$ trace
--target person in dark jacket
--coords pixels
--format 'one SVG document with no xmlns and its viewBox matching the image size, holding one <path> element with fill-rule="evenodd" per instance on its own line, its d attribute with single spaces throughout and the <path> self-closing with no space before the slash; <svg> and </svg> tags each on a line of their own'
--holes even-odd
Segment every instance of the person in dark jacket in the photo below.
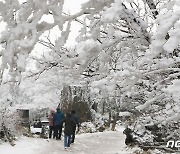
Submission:
<svg viewBox="0 0 180 154">
<path fill-rule="evenodd" d="M 67 149 L 65 148 L 70 147 L 71 141 L 71 136 L 73 133 L 74 125 L 76 125 L 76 123 L 71 114 L 69 113 L 67 113 L 66 116 L 63 121 L 65 125 L 64 128 L 64 148 Z"/>
<path fill-rule="evenodd" d="M 33 125 L 35 129 L 36 127 L 37 129 L 37 125 L 38 121 L 36 119 Z"/>
<path fill-rule="evenodd" d="M 54 114 L 53 119 L 54 123 L 54 127 L 56 140 L 61 140 L 62 131 L 63 123 L 64 115 L 60 110 L 60 108 L 55 109 L 58 111 Z"/>
<path fill-rule="evenodd" d="M 36 128 L 42 128 L 42 123 L 40 119 L 39 119 L 37 123 Z"/>
<path fill-rule="evenodd" d="M 71 143 L 74 143 L 76 131 L 76 127 L 77 128 L 79 129 L 77 130 L 78 132 L 80 127 L 79 118 L 76 114 L 75 110 L 72 110 L 71 113 L 74 120 L 76 124 L 74 125 L 73 130 L 72 138 L 71 139 Z"/>
</svg>

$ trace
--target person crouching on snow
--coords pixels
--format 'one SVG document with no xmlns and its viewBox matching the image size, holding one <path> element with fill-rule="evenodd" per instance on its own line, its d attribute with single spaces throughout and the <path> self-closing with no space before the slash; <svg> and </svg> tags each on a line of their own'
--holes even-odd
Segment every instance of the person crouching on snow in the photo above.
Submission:
<svg viewBox="0 0 180 154">
<path fill-rule="evenodd" d="M 70 147 L 71 141 L 71 137 L 73 134 L 74 127 L 76 124 L 76 123 L 71 114 L 69 113 L 67 113 L 66 116 L 63 121 L 64 125 L 64 148 L 67 149 L 65 148 Z"/>
<path fill-rule="evenodd" d="M 133 132 L 130 128 L 129 129 L 127 125 L 125 129 L 123 132 L 123 134 L 125 134 L 126 135 L 125 144 L 129 146 L 133 146 L 135 143 L 135 141 L 132 134 Z"/>
</svg>

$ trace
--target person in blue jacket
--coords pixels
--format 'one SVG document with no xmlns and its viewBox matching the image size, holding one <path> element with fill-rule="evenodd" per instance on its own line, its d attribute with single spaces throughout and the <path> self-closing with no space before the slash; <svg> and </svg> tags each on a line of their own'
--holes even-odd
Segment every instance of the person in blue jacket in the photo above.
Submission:
<svg viewBox="0 0 180 154">
<path fill-rule="evenodd" d="M 61 111 L 59 107 L 56 109 L 56 112 L 53 117 L 54 125 L 54 131 L 56 139 L 57 140 L 61 140 L 62 131 L 63 123 L 64 115 Z"/>
</svg>

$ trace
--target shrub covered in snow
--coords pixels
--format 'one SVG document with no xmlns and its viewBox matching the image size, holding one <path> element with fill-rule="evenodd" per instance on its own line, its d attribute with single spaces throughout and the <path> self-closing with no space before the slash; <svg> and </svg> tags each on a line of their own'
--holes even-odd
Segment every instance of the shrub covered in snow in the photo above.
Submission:
<svg viewBox="0 0 180 154">
<path fill-rule="evenodd" d="M 96 127 L 95 126 L 92 122 L 84 122 L 81 124 L 81 128 L 79 132 L 80 133 L 93 133 L 97 131 Z"/>
<path fill-rule="evenodd" d="M 92 121 L 90 122 L 83 122 L 81 125 L 80 133 L 91 133 L 98 132 L 102 132 L 106 129 L 108 129 L 107 125 L 108 121 L 108 116 L 106 115 L 101 115 L 101 114 L 96 112 L 93 110 L 91 110 L 92 116 Z"/>
</svg>

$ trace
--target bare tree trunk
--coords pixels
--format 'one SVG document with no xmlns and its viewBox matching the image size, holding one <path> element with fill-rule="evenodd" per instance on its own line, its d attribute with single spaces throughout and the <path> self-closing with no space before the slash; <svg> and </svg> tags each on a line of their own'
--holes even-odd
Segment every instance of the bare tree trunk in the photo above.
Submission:
<svg viewBox="0 0 180 154">
<path fill-rule="evenodd" d="M 102 114 L 106 113 L 105 112 L 105 106 L 106 102 L 104 101 L 103 100 L 102 109 Z"/>
<path fill-rule="evenodd" d="M 111 110 L 108 110 L 109 116 L 107 127 L 110 127 L 112 115 L 111 112 Z"/>
<path fill-rule="evenodd" d="M 116 121 L 117 123 L 119 113 L 117 111 L 116 114 L 114 116 L 112 126 L 112 131 L 115 131 Z"/>
</svg>

